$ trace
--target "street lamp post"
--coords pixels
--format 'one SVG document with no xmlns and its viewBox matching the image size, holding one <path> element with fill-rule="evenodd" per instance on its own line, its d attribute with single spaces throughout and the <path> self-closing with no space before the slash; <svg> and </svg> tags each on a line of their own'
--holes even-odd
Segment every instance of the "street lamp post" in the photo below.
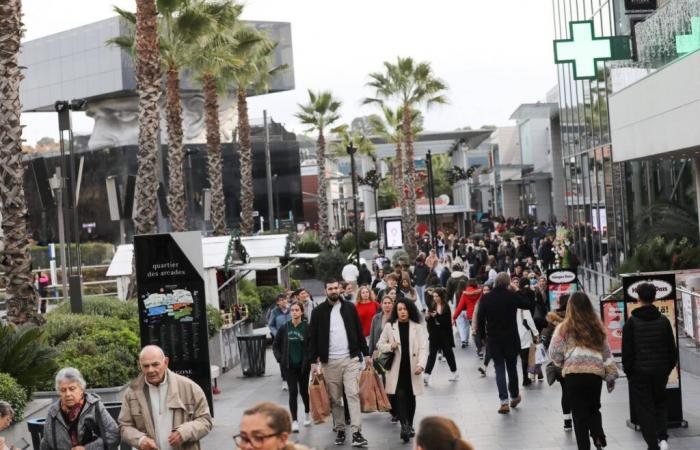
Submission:
<svg viewBox="0 0 700 450">
<path fill-rule="evenodd" d="M 430 213 L 429 217 L 430 223 L 431 235 L 433 243 L 433 248 L 437 250 L 437 223 L 435 203 L 433 171 L 431 150 L 428 150 L 426 156 L 426 162 L 428 179 L 429 197 L 429 209 Z"/>
<path fill-rule="evenodd" d="M 359 270 L 360 264 L 360 247 L 359 224 L 359 217 L 357 199 L 357 179 L 355 162 L 355 158 L 354 156 L 357 150 L 351 142 L 347 147 L 347 152 L 350 156 L 351 162 L 351 174 L 353 198 L 354 221 L 356 253 L 356 264 Z"/>
</svg>

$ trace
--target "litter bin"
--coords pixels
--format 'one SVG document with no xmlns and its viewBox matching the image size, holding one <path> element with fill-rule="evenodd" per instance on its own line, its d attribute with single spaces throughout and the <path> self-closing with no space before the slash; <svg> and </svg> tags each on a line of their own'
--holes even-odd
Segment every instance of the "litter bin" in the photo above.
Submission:
<svg viewBox="0 0 700 450">
<path fill-rule="evenodd" d="M 41 440 L 43 436 L 45 419 L 32 419 L 27 421 L 28 429 L 31 435 L 32 445 L 34 449 L 39 449 L 40 447 Z"/>
<path fill-rule="evenodd" d="M 238 336 L 237 340 L 240 354 L 241 369 L 244 376 L 262 376 L 265 372 L 265 349 L 266 335 L 244 335 Z"/>
</svg>

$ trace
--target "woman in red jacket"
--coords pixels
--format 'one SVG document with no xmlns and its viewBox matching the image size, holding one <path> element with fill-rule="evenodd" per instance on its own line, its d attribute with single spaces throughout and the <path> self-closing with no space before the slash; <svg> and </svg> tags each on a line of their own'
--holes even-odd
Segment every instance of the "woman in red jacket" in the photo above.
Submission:
<svg viewBox="0 0 700 450">
<path fill-rule="evenodd" d="M 363 285 L 358 288 L 355 296 L 356 302 L 355 306 L 360 320 L 365 338 L 369 337 L 371 329 L 372 320 L 381 306 L 376 302 L 375 295 L 368 285 Z"/>
<path fill-rule="evenodd" d="M 462 312 L 466 310 L 466 317 L 468 325 L 467 330 L 467 337 L 469 334 L 469 328 L 471 326 L 475 307 L 482 295 L 482 291 L 478 286 L 476 279 L 470 279 L 467 284 L 467 288 L 461 293 L 460 300 L 453 314 L 452 323 L 454 325 Z M 477 349 L 477 353 L 481 356 L 481 343 L 477 334 L 475 337 L 475 344 Z"/>
</svg>

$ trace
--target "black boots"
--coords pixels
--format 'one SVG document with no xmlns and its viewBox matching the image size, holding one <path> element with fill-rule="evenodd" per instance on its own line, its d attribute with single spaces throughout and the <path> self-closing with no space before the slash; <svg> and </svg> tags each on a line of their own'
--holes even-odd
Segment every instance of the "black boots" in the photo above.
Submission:
<svg viewBox="0 0 700 450">
<path fill-rule="evenodd" d="M 400 438 L 405 442 L 403 443 L 408 443 L 411 437 L 411 427 L 406 423 L 402 423 L 401 425 L 401 429 Z"/>
</svg>

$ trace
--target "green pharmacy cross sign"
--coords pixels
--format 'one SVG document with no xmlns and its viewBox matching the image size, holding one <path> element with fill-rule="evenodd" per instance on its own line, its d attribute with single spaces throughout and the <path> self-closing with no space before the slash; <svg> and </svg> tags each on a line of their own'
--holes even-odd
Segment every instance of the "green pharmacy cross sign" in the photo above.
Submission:
<svg viewBox="0 0 700 450">
<path fill-rule="evenodd" d="M 688 54 L 700 49 L 700 17 L 691 17 L 691 35 L 682 35 L 676 36 L 676 49 L 678 56 Z"/>
<path fill-rule="evenodd" d="M 594 32 L 594 26 L 592 21 L 573 21 L 569 23 L 571 39 L 561 40 L 554 40 L 555 61 L 557 64 L 572 63 L 574 70 L 574 80 L 586 80 L 595 79 L 597 62 L 611 60 L 623 60 L 631 58 L 631 48 L 629 36 L 595 37 Z"/>
</svg>

